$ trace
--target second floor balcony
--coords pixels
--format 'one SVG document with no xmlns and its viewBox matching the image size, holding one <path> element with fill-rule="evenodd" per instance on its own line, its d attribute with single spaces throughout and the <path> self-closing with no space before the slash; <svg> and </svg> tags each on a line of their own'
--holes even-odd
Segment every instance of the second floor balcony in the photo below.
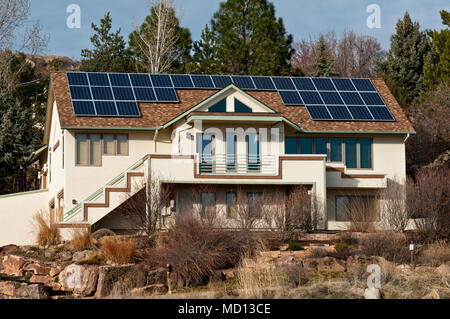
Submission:
<svg viewBox="0 0 450 319">
<path fill-rule="evenodd" d="M 211 155 L 199 154 L 199 174 L 204 175 L 212 174 L 213 175 L 278 175 L 278 156 L 274 155 L 256 155 L 240 154 L 232 155 L 228 154 L 216 155 Z"/>
</svg>

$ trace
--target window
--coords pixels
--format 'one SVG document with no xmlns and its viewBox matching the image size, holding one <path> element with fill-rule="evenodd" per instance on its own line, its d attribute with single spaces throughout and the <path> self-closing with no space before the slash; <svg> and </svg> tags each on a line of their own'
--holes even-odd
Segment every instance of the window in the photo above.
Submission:
<svg viewBox="0 0 450 319">
<path fill-rule="evenodd" d="M 314 140 L 315 150 L 315 154 L 322 154 L 327 155 L 327 138 L 315 138 Z"/>
<path fill-rule="evenodd" d="M 240 101 L 236 99 L 235 100 L 235 112 L 238 113 L 252 113 L 253 111 L 253 110 Z"/>
<path fill-rule="evenodd" d="M 349 168 L 357 168 L 357 139 L 355 138 L 346 138 L 345 141 L 345 147 L 346 167 Z"/>
<path fill-rule="evenodd" d="M 83 166 L 102 166 L 102 155 L 122 155 L 127 156 L 129 151 L 128 146 L 128 134 L 76 134 L 76 165 Z"/>
<path fill-rule="evenodd" d="M 227 111 L 226 108 L 226 98 L 211 106 L 208 110 L 208 112 L 212 112 L 225 113 Z"/>
<path fill-rule="evenodd" d="M 342 139 L 338 138 L 331 138 L 330 141 L 330 162 L 342 162 Z"/>
<path fill-rule="evenodd" d="M 371 195 L 359 195 L 357 196 L 336 196 L 336 221 L 351 221 L 351 220 L 363 222 L 374 222 L 379 220 L 379 216 L 377 206 L 377 201 L 375 196 Z"/>
<path fill-rule="evenodd" d="M 106 155 L 128 155 L 128 136 L 124 134 L 117 135 L 113 134 L 106 134 L 104 135 L 103 136 L 103 154 Z"/>
<path fill-rule="evenodd" d="M 248 150 L 248 170 L 251 171 L 256 171 L 260 169 L 260 150 L 259 135 L 257 134 L 249 134 L 245 137 L 247 138 Z"/>
<path fill-rule="evenodd" d="M 262 197 L 262 193 L 258 192 L 250 192 L 252 193 L 247 193 L 248 199 L 248 207 L 249 215 L 252 216 L 256 217 L 260 217 L 261 207 L 262 203 L 261 199 Z"/>
<path fill-rule="evenodd" d="M 232 171 L 236 170 L 236 134 L 232 133 L 227 133 L 226 138 L 226 153 L 227 169 L 228 171 Z"/>
<path fill-rule="evenodd" d="M 311 138 L 300 138 L 300 154 L 313 154 L 313 139 Z"/>
<path fill-rule="evenodd" d="M 104 135 L 104 147 L 103 154 L 108 155 L 115 155 L 116 153 L 116 141 L 114 135 L 110 134 L 106 135 Z"/>
<path fill-rule="evenodd" d="M 234 192 L 227 192 L 226 197 L 227 195 L 227 217 L 229 218 L 236 219 L 237 217 L 236 203 L 237 199 L 237 194 Z"/>
<path fill-rule="evenodd" d="M 203 217 L 214 217 L 215 215 L 215 193 L 202 193 L 201 197 L 202 203 L 202 213 Z"/>
<path fill-rule="evenodd" d="M 372 168 L 372 140 L 370 139 L 361 139 L 359 140 L 360 146 L 360 168 L 364 169 L 364 168 L 368 169 Z"/>
<path fill-rule="evenodd" d="M 296 154 L 298 154 L 298 138 L 292 137 L 286 137 L 285 142 L 285 154 L 291 155 Z"/>
</svg>

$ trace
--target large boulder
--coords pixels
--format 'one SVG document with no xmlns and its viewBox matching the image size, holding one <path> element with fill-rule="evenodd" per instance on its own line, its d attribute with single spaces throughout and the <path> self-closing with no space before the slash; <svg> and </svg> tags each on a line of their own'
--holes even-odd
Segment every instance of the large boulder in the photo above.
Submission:
<svg viewBox="0 0 450 319">
<path fill-rule="evenodd" d="M 7 275 L 20 277 L 24 275 L 23 268 L 25 264 L 26 260 L 22 257 L 13 255 L 8 255 L 4 256 L 2 261 L 3 269 L 3 273 L 7 274 Z"/>
<path fill-rule="evenodd" d="M 33 273 L 35 275 L 45 275 L 43 276 L 49 275 L 51 268 L 51 267 L 41 262 L 33 262 L 22 269 L 25 271 L 29 271 Z"/>
<path fill-rule="evenodd" d="M 72 291 L 75 295 L 82 296 L 89 296 L 93 295 L 95 291 L 97 286 L 98 276 L 99 272 L 97 267 L 93 266 L 84 266 L 73 264 L 65 268 L 59 275 L 59 282 L 63 291 Z"/>
<path fill-rule="evenodd" d="M 146 286 L 147 279 L 143 270 L 139 269 L 136 265 L 132 264 L 133 265 L 109 266 L 103 266 L 99 267 L 99 276 L 96 294 L 95 296 L 98 298 L 112 297 L 129 296 L 132 289 Z"/>
<path fill-rule="evenodd" d="M 49 299 L 50 295 L 49 288 L 39 284 L 35 284 L 29 285 L 25 283 L 21 283 L 12 281 L 4 281 L 0 283 L 0 294 L 3 298 L 12 299 Z"/>
<path fill-rule="evenodd" d="M 162 284 L 167 284 L 167 269 L 163 268 L 158 268 L 158 269 L 151 271 L 147 273 L 147 285 Z"/>
</svg>

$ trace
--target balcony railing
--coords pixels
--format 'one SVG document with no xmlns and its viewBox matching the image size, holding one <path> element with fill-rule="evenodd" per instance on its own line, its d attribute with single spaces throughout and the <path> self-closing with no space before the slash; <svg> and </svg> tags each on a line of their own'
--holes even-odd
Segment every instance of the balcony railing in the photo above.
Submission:
<svg viewBox="0 0 450 319">
<path fill-rule="evenodd" d="M 199 157 L 200 162 L 199 165 L 199 174 L 225 175 L 277 175 L 278 171 L 278 157 L 273 155 L 210 155 L 200 154 Z"/>
</svg>

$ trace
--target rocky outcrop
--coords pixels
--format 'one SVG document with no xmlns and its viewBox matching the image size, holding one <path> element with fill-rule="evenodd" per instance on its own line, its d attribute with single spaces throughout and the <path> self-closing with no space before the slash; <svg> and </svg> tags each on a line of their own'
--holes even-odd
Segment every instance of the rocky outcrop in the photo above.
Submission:
<svg viewBox="0 0 450 319">
<path fill-rule="evenodd" d="M 49 288 L 39 284 L 34 284 L 30 285 L 25 283 L 21 283 L 14 281 L 0 281 L 0 295 L 2 295 L 4 299 L 49 299 L 50 295 Z"/>
<path fill-rule="evenodd" d="M 86 297 L 94 294 L 96 290 L 98 278 L 98 267 L 90 266 L 84 266 L 73 264 L 65 268 L 59 275 L 59 282 L 63 291 L 70 291 L 74 293 L 74 295 Z"/>
<path fill-rule="evenodd" d="M 144 271 L 140 269 L 135 265 L 125 265 L 121 266 L 103 266 L 99 267 L 99 275 L 97 289 L 95 296 L 98 298 L 125 296 L 130 295 L 132 289 L 144 287 L 146 285 L 147 279 Z"/>
</svg>

